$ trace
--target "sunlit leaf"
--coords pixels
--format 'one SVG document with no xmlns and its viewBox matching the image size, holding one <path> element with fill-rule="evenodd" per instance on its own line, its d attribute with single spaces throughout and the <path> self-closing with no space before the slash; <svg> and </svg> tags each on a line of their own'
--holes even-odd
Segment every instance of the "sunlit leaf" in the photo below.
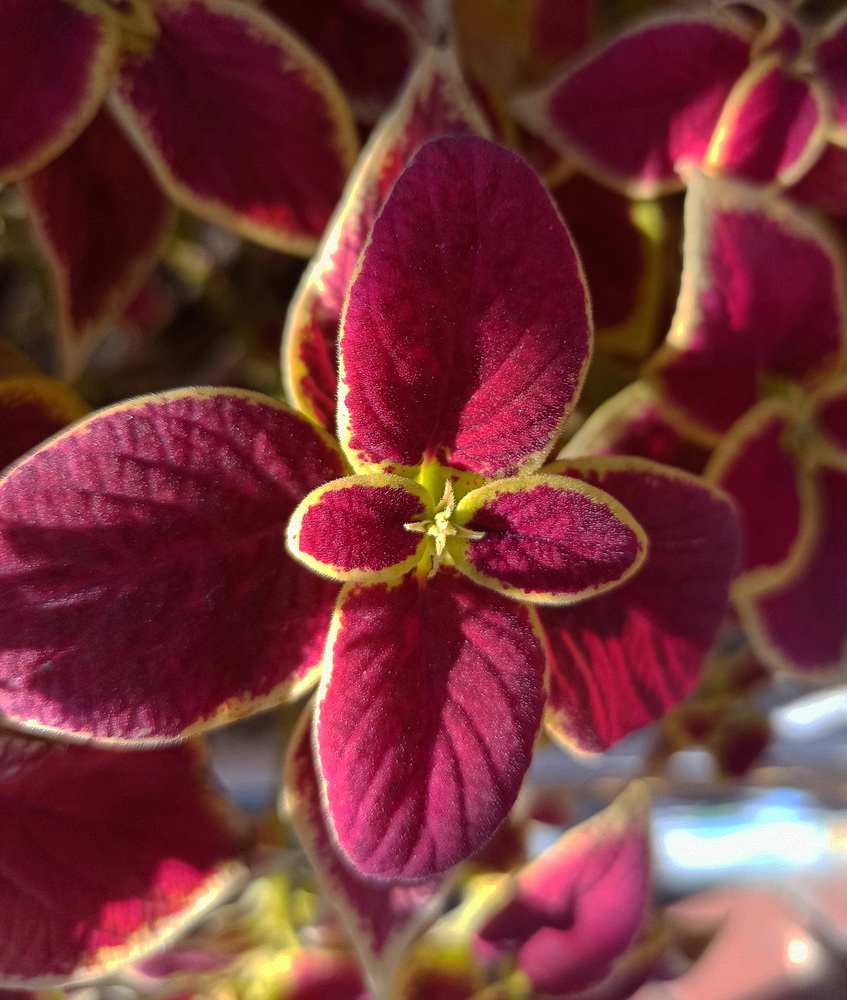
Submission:
<svg viewBox="0 0 847 1000">
<path fill-rule="evenodd" d="M 543 704 L 544 655 L 529 610 L 519 603 L 480 588 L 445 567 L 428 580 L 416 573 L 395 584 L 348 585 L 342 593 L 328 647 L 329 666 L 318 698 L 317 744 L 331 826 L 343 851 L 360 870 L 374 877 L 420 879 L 448 869 L 482 846 L 511 808 L 530 760 Z"/>
<path fill-rule="evenodd" d="M 473 135 L 436 140 L 423 147 L 399 179 L 375 226 L 349 294 L 341 333 L 342 383 L 339 404 L 339 436 L 354 466 L 364 471 L 412 469 L 429 460 L 490 477 L 535 471 L 552 444 L 580 388 L 588 360 L 590 332 L 585 289 L 574 249 L 550 198 L 529 166 L 512 152 Z"/>
<path fill-rule="evenodd" d="M 180 204 L 272 247 L 306 255 L 311 253 L 334 208 L 358 150 L 350 111 L 339 87 L 323 63 L 296 36 L 255 6 L 233 0 L 159 0 L 155 6 L 159 35 L 149 51 L 125 54 L 111 104 L 171 196 Z"/>
<path fill-rule="evenodd" d="M 187 390 L 141 398 L 95 414 L 12 468 L 0 486 L 0 637 L 0 706 L 8 716 L 37 730 L 56 730 L 104 739 L 163 739 L 242 715 L 280 699 L 298 678 L 318 664 L 338 586 L 305 570 L 285 553 L 284 535 L 287 518 L 305 493 L 344 472 L 340 454 L 313 426 L 281 404 L 252 393 L 212 390 Z"/>
<path fill-rule="evenodd" d="M 603 489 L 621 502 L 640 523 L 648 539 L 648 556 L 638 573 L 629 581 L 609 593 L 567 608 L 539 607 L 538 615 L 548 646 L 550 661 L 547 723 L 552 733 L 568 745 L 587 751 L 601 751 L 626 734 L 658 718 L 691 691 L 726 610 L 728 591 L 738 558 L 738 527 L 729 501 L 691 475 L 637 458 L 562 459 L 544 470 L 580 478 Z"/>
<path fill-rule="evenodd" d="M 311 734 L 312 712 L 307 710 L 292 741 L 287 767 L 286 799 L 296 830 L 314 868 L 322 891 L 337 909 L 363 964 L 376 996 L 387 995 L 409 945 L 438 914 L 447 886 L 443 879 L 435 879 L 412 886 L 398 885 L 366 878 L 354 870 L 339 852 L 328 830 L 322 808 L 320 783 L 315 771 Z"/>
<path fill-rule="evenodd" d="M 482 537 L 450 537 L 446 546 L 458 568 L 475 581 L 513 597 L 541 604 L 569 604 L 597 595 L 624 582 L 641 566 L 647 551 L 647 540 L 636 520 L 612 497 L 577 480 L 561 476 L 528 476 L 494 482 L 468 493 L 460 502 L 455 515 L 465 529 Z"/>
<path fill-rule="evenodd" d="M 246 873 L 239 859 L 245 847 L 245 834 L 205 781 L 195 748 L 184 746 L 140 752 L 107 751 L 90 747 L 52 747 L 7 733 L 0 734 L 0 801 L 4 818 L 0 830 L 0 979 L 3 987 L 26 986 L 34 988 L 97 977 L 160 948 L 191 922 L 215 905 Z"/>
</svg>

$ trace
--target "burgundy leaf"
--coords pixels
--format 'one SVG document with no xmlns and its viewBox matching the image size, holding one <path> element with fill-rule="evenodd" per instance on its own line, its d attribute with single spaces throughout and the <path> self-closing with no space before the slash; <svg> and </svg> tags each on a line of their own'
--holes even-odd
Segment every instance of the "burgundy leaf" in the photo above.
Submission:
<svg viewBox="0 0 847 1000">
<path fill-rule="evenodd" d="M 517 965 L 538 992 L 562 997 L 579 993 L 604 981 L 635 939 L 645 919 L 650 899 L 649 799 L 645 785 L 635 782 L 606 809 L 573 829 L 516 874 L 504 905 L 488 918 L 478 933 L 482 944 L 496 952 L 516 953 Z"/>
<path fill-rule="evenodd" d="M 768 378 L 801 382 L 833 364 L 844 351 L 845 310 L 842 289 L 845 278 L 843 251 L 813 217 L 781 201 L 746 186 L 700 179 L 690 186 L 686 207 L 686 241 L 681 292 L 668 343 L 655 365 L 659 383 L 668 400 L 713 439 L 724 432 L 758 400 L 761 383 Z"/>
<path fill-rule="evenodd" d="M 220 899 L 245 872 L 237 860 L 245 838 L 204 780 L 195 747 L 183 746 L 140 752 L 117 751 L 75 746 L 34 753 L 16 736 L 0 735 L 0 800 L 3 815 L 0 836 L 0 978 L 3 987 L 26 986 L 36 988 L 100 976 L 162 946 Z"/>
<path fill-rule="evenodd" d="M 818 430 L 824 437 L 825 444 L 833 451 L 838 453 L 835 457 L 836 461 L 847 462 L 847 377 L 836 375 L 826 381 L 813 396 L 815 407 L 815 421 Z"/>
<path fill-rule="evenodd" d="M 45 440 L 88 412 L 88 406 L 73 390 L 61 383 L 42 375 L 34 374 L 4 379 L 0 377 L 0 470 Z"/>
<path fill-rule="evenodd" d="M 346 193 L 313 261 L 305 273 L 289 311 L 284 334 L 283 365 L 287 396 L 300 410 L 328 429 L 336 428 L 337 342 L 344 301 L 356 264 L 376 218 L 394 182 L 422 143 L 441 135 L 471 131 L 487 134 L 484 118 L 468 92 L 452 49 L 430 48 L 421 57 L 394 110 L 377 127 L 350 180 Z"/>
<path fill-rule="evenodd" d="M 577 480 L 556 476 L 528 476 L 491 483 L 467 494 L 457 507 L 457 518 L 465 528 L 482 536 L 478 538 L 450 538 L 446 545 L 458 568 L 476 581 L 514 597 L 535 603 L 567 604 L 591 597 L 620 584 L 636 572 L 646 556 L 647 539 L 629 512 L 612 497 Z"/>
<path fill-rule="evenodd" d="M 783 571 L 788 561 L 795 562 L 807 548 L 818 521 L 816 497 L 812 481 L 805 471 L 793 445 L 796 414 L 785 404 L 770 400 L 759 404 L 732 428 L 715 453 L 707 471 L 708 478 L 731 495 L 737 506 L 742 532 L 742 559 L 740 570 L 742 581 L 752 571 Z"/>
<path fill-rule="evenodd" d="M 309 255 L 332 213 L 357 152 L 357 142 L 347 102 L 323 63 L 277 21 L 252 5 L 234 0 L 158 0 L 155 13 L 161 33 L 150 51 L 124 57 L 113 106 L 170 194 L 185 207 L 273 247 Z"/>
<path fill-rule="evenodd" d="M 624 455 L 646 458 L 699 474 L 704 469 L 710 451 L 685 436 L 665 412 L 655 387 L 648 380 L 638 379 L 597 408 L 562 449 L 560 457 Z"/>
<path fill-rule="evenodd" d="M 302 37 L 331 67 L 362 121 L 373 122 L 400 90 L 415 55 L 415 40 L 399 18 L 387 16 L 363 0 L 312 0 L 308 4 L 298 0 L 264 0 L 264 6 Z"/>
<path fill-rule="evenodd" d="M 558 461 L 544 470 L 579 478 L 608 492 L 626 506 L 646 532 L 649 554 L 634 578 L 609 593 L 568 608 L 539 607 L 539 619 L 548 644 L 550 668 L 548 725 L 558 738 L 585 751 L 602 751 L 629 732 L 657 719 L 691 691 L 726 610 L 728 590 L 738 558 L 738 527 L 730 504 L 696 477 L 637 458 L 606 458 Z"/>
<path fill-rule="evenodd" d="M 174 211 L 138 155 L 104 110 L 63 154 L 26 180 L 22 187 L 34 223 L 52 269 L 58 297 L 60 346 L 66 371 L 76 373 L 110 324 L 118 319 L 153 268 L 174 221 Z"/>
<path fill-rule="evenodd" d="M 334 481 L 308 495 L 292 516 L 287 533 L 289 546 L 296 557 L 315 571 L 339 580 L 386 580 L 401 575 L 423 558 L 425 544 L 421 534 L 406 529 L 404 525 L 420 520 L 432 504 L 428 492 L 411 480 L 399 476 L 376 475 L 348 477 Z"/>
<path fill-rule="evenodd" d="M 825 99 L 819 87 L 785 72 L 776 56 L 758 59 L 741 78 L 727 101 L 706 158 L 707 165 L 752 182 L 767 183 L 776 179 L 788 184 L 801 175 L 823 151 L 827 121 Z"/>
<path fill-rule="evenodd" d="M 94 415 L 14 467 L 0 486 L 0 681 L 0 706 L 7 715 L 37 730 L 58 730 L 103 739 L 169 739 L 279 701 L 294 681 L 319 663 L 337 586 L 301 568 L 283 549 L 286 520 L 303 494 L 345 471 L 338 451 L 302 418 L 266 397 L 233 390 L 186 390 L 134 400 Z"/>
<path fill-rule="evenodd" d="M 62 0 L 4 0 L 0 14 L 0 103 L 3 109 L 3 127 L 0 133 L 0 181 L 16 179 L 38 169 L 68 146 L 93 116 L 103 99 L 117 58 L 118 33 L 111 19 L 92 14 Z"/>
<path fill-rule="evenodd" d="M 422 879 L 445 870 L 471 855 L 492 835 L 513 804 L 531 756 L 543 704 L 544 655 L 528 607 L 481 588 L 444 567 L 429 580 L 416 574 L 392 584 L 350 585 L 343 591 L 327 649 L 332 668 L 326 673 L 318 704 L 317 743 L 331 826 L 343 852 L 364 873 L 377 878 Z"/>
<path fill-rule="evenodd" d="M 307 710 L 292 741 L 287 767 L 286 799 L 296 831 L 315 871 L 323 892 L 335 905 L 365 968 L 375 996 L 387 994 L 408 947 L 435 917 L 442 903 L 446 883 L 440 878 L 411 886 L 373 880 L 358 873 L 340 853 L 328 830 L 322 808 L 320 784 L 314 765 L 312 742 L 312 712 Z"/>
<path fill-rule="evenodd" d="M 488 476 L 503 476 L 536 470 L 553 442 L 579 390 L 588 361 L 590 332 L 585 289 L 574 249 L 549 196 L 532 170 L 515 154 L 475 135 L 440 139 L 424 145 L 398 181 L 377 222 L 349 293 L 341 337 L 342 377 L 338 433 L 354 465 L 365 470 L 398 465 L 412 469 L 429 460 Z"/>
<path fill-rule="evenodd" d="M 749 62 L 749 44 L 735 30 L 716 21 L 691 18 L 668 18 L 638 27 L 610 44 L 548 85 L 543 92 L 520 101 L 516 110 L 530 127 L 577 156 L 602 179 L 622 185 L 642 196 L 682 185 L 677 172 L 685 164 L 701 164 L 727 96 Z"/>
<path fill-rule="evenodd" d="M 809 673 L 843 674 L 847 661 L 847 513 L 847 472 L 819 467 L 815 478 L 820 504 L 820 525 L 815 541 L 801 567 L 786 579 L 763 588 L 760 592 L 739 595 L 738 604 L 742 619 L 756 650 L 763 660 L 776 668 Z"/>
</svg>

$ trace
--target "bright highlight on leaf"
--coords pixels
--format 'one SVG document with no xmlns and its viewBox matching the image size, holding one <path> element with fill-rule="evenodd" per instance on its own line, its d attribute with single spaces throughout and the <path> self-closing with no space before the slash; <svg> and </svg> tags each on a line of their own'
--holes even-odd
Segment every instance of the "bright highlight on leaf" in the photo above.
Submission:
<svg viewBox="0 0 847 1000">
<path fill-rule="evenodd" d="M 478 932 L 483 950 L 514 954 L 519 969 L 528 977 L 535 991 L 559 997 L 577 995 L 611 977 L 616 966 L 636 939 L 646 918 L 650 897 L 649 799 L 645 785 L 636 781 L 605 810 L 571 830 L 514 876 L 494 905 L 495 911 Z"/>
<path fill-rule="evenodd" d="M 191 745 L 143 752 L 108 751 L 89 747 L 56 747 L 5 732 L 0 733 L 0 801 L 3 817 L 0 836 L 0 978 L 3 988 L 26 987 L 33 989 L 96 978 L 164 946 L 189 923 L 211 908 L 247 874 L 241 859 L 246 846 L 245 832 L 204 780 L 200 756 Z"/>
<path fill-rule="evenodd" d="M 319 659 L 338 587 L 302 569 L 284 550 L 285 521 L 305 492 L 345 471 L 339 453 L 310 424 L 274 400 L 248 393 L 185 390 L 139 399 L 93 415 L 10 470 L 0 490 L 3 528 L 0 544 L 0 667 L 2 712 L 40 732 L 56 730 L 99 739 L 161 741 L 238 716 L 280 699 Z"/>
</svg>

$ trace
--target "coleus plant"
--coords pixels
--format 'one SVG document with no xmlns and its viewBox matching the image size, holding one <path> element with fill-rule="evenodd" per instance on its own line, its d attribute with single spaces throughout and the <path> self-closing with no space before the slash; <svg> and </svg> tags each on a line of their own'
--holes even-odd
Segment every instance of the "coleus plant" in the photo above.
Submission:
<svg viewBox="0 0 847 1000">
<path fill-rule="evenodd" d="M 667 12 L 638 23 L 548 82 L 541 90 L 521 98 L 514 107 L 523 121 L 550 142 L 564 149 L 605 182 L 639 196 L 682 188 L 686 171 L 694 167 L 763 183 L 776 181 L 787 187 L 800 179 L 824 152 L 828 143 L 844 146 L 847 103 L 847 78 L 843 70 L 847 46 L 847 21 L 842 12 L 821 28 L 799 22 L 785 3 L 724 4 L 684 13 Z"/>
<path fill-rule="evenodd" d="M 597 750 L 658 715 L 690 690 L 722 617 L 737 550 L 735 518 L 725 498 L 689 475 L 639 460 L 566 460 L 543 465 L 577 396 L 590 355 L 590 323 L 579 263 L 548 193 L 520 157 L 478 136 L 464 135 L 426 143 L 398 179 L 371 231 L 347 296 L 340 336 L 338 440 L 281 402 L 242 390 L 188 389 L 133 400 L 90 416 L 12 467 L 0 485 L 0 707 L 12 722 L 31 731 L 103 742 L 154 744 L 175 740 L 303 691 L 322 672 L 314 729 L 321 798 L 334 843 L 360 873 L 384 880 L 419 880 L 443 872 L 482 846 L 511 808 L 530 760 L 546 701 L 550 732 L 580 749 Z"/>
<path fill-rule="evenodd" d="M 773 668 L 822 673 L 843 672 L 847 644 L 841 600 L 843 515 L 843 368 L 847 343 L 847 273 L 843 247 L 817 218 L 766 192 L 744 185 L 695 177 L 688 192 L 682 291 L 668 340 L 653 362 L 652 374 L 668 415 L 683 429 L 714 451 L 704 475 L 732 495 L 740 512 L 744 539 L 742 559 L 733 589 L 733 599 L 754 650 Z"/>
<path fill-rule="evenodd" d="M 304 255 L 311 253 L 338 199 L 359 147 L 350 108 L 330 69 L 291 30 L 254 4 L 232 0 L 6 0 L 0 8 L 0 91 L 3 95 L 4 130 L 0 145 L 0 181 L 18 181 L 54 273 L 59 309 L 60 341 L 67 368 L 77 368 L 107 323 L 118 317 L 153 266 L 173 225 L 172 201 L 274 248 Z"/>
</svg>

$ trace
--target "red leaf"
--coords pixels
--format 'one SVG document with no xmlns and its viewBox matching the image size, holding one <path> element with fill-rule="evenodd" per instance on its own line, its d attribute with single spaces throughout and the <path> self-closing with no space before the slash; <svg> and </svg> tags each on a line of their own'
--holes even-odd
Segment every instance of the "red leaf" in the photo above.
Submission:
<svg viewBox="0 0 847 1000">
<path fill-rule="evenodd" d="M 337 587 L 301 568 L 284 550 L 285 522 L 303 494 L 344 471 L 339 454 L 307 421 L 266 397 L 231 390 L 186 390 L 135 400 L 94 415 L 14 467 L 0 486 L 0 637 L 0 703 L 5 714 L 36 729 L 59 730 L 104 739 L 169 739 L 279 701 L 297 678 L 319 662 Z"/>
<path fill-rule="evenodd" d="M 749 44 L 734 29 L 715 20 L 668 18 L 641 26 L 616 40 L 517 106 L 518 114 L 539 134 L 576 153 L 590 171 L 642 197 L 682 185 L 677 172 L 682 165 L 702 163 L 726 97 L 750 60 Z"/>
<path fill-rule="evenodd" d="M 549 645 L 550 671 L 548 724 L 558 738 L 583 750 L 602 751 L 626 734 L 658 718 L 691 691 L 726 610 L 728 589 L 738 557 L 738 529 L 730 504 L 695 477 L 639 459 L 609 458 L 558 461 L 545 470 L 580 478 L 612 494 L 637 518 L 648 538 L 648 556 L 637 575 L 610 593 L 568 608 L 538 608 L 539 619 Z"/>
<path fill-rule="evenodd" d="M 415 42 L 410 32 L 403 27 L 401 19 L 389 17 L 368 5 L 367 0 L 312 0 L 308 4 L 298 0 L 265 0 L 264 6 L 300 35 L 330 66 L 353 104 L 361 121 L 374 122 L 401 88 L 415 54 Z"/>
<path fill-rule="evenodd" d="M 516 953 L 518 968 L 527 975 L 535 991 L 563 997 L 580 992 L 604 981 L 635 939 L 644 921 L 650 898 L 649 799 L 644 784 L 634 783 L 605 810 L 568 832 L 517 874 L 507 894 L 509 900 L 485 922 L 479 932 L 480 941 L 497 952 Z"/>
<path fill-rule="evenodd" d="M 150 52 L 124 57 L 113 106 L 170 194 L 187 208 L 270 246 L 308 256 L 331 215 L 357 152 L 357 142 L 347 102 L 323 63 L 277 21 L 249 4 L 228 0 L 159 0 L 155 11 L 161 33 Z"/>
<path fill-rule="evenodd" d="M 847 462 L 847 377 L 835 375 L 826 381 L 814 395 L 815 409 L 814 418 L 818 431 L 825 436 L 825 442 L 833 451 L 837 452 L 836 461 Z"/>
<path fill-rule="evenodd" d="M 13 462 L 76 419 L 88 412 L 88 406 L 78 395 L 65 385 L 41 375 L 33 374 L 4 379 L 0 377 L 0 469 Z"/>
<path fill-rule="evenodd" d="M 742 547 L 741 580 L 747 582 L 747 573 L 758 571 L 783 571 L 789 561 L 794 564 L 806 551 L 818 522 L 816 496 L 812 480 L 802 468 L 800 457 L 791 446 L 796 415 L 790 407 L 775 400 L 768 400 L 755 407 L 733 427 L 714 454 L 707 471 L 708 478 L 729 493 L 737 505 L 742 531 Z"/>
<path fill-rule="evenodd" d="M 847 215 L 847 150 L 828 142 L 820 157 L 800 179 L 786 192 L 793 198 L 803 203 L 818 206 L 826 212 L 841 216 Z"/>
<path fill-rule="evenodd" d="M 117 320 L 152 270 L 172 226 L 175 213 L 144 164 L 108 114 L 103 111 L 64 153 L 25 181 L 22 187 L 35 227 L 45 249 L 57 287 L 60 345 L 66 371 L 76 374 L 111 323 Z"/>
<path fill-rule="evenodd" d="M 667 347 L 656 362 L 656 372 L 664 394 L 673 405 L 713 437 L 722 434 L 758 400 L 760 382 L 768 377 L 800 382 L 834 364 L 844 351 L 845 310 L 842 289 L 846 277 L 842 250 L 812 216 L 755 189 L 723 182 L 709 182 L 701 179 L 690 186 L 686 206 L 686 241 L 681 292 Z"/>
<path fill-rule="evenodd" d="M 585 289 L 575 251 L 546 190 L 528 165 L 513 153 L 473 135 L 436 140 L 423 146 L 395 186 L 375 226 L 348 297 L 341 338 L 342 376 L 338 433 L 355 467 L 375 470 L 392 462 L 411 469 L 428 460 L 488 476 L 505 476 L 538 469 L 579 391 L 588 359 L 590 330 Z"/>
<path fill-rule="evenodd" d="M 404 477 L 378 475 L 348 477 L 334 481 L 308 495 L 292 516 L 287 533 L 289 546 L 294 555 L 315 571 L 339 580 L 387 580 L 401 575 L 423 558 L 425 543 L 420 534 L 405 530 L 404 526 L 421 518 L 432 505 L 426 490 Z"/>
<path fill-rule="evenodd" d="M 3 127 L 0 133 L 0 181 L 14 180 L 40 168 L 69 145 L 92 117 L 104 98 L 117 57 L 118 34 L 112 21 L 86 12 L 61 0 L 4 0 L 0 14 L 0 102 L 3 108 Z"/>
<path fill-rule="evenodd" d="M 512 596 L 535 603 L 567 604 L 592 597 L 620 584 L 638 570 L 646 555 L 647 541 L 639 525 L 615 499 L 578 481 L 556 476 L 529 476 L 491 483 L 464 496 L 457 509 L 457 517 L 464 527 L 483 536 L 476 539 L 448 538 L 447 547 L 458 568 L 478 582 Z"/>
<path fill-rule="evenodd" d="M 820 154 L 823 148 L 827 118 L 825 99 L 819 87 L 785 72 L 775 55 L 758 59 L 740 79 L 729 98 L 717 126 L 713 142 L 706 157 L 707 164 L 726 173 L 755 182 L 766 183 L 776 179 L 788 183 L 801 176 Z"/>
<path fill-rule="evenodd" d="M 286 800 L 297 833 L 315 871 L 323 893 L 335 905 L 367 973 L 375 996 L 387 995 L 408 947 L 437 915 L 447 885 L 440 878 L 412 886 L 377 881 L 360 875 L 339 852 L 328 830 L 322 809 L 320 783 L 315 771 L 311 736 L 312 712 L 307 710 L 292 741 L 286 772 Z"/>
<path fill-rule="evenodd" d="M 820 504 L 820 526 L 815 541 L 801 567 L 787 579 L 770 585 L 759 592 L 739 595 L 739 610 L 757 653 L 772 667 L 808 673 L 843 674 L 847 664 L 847 511 L 847 473 L 833 469 L 819 468 L 815 478 Z"/>
<path fill-rule="evenodd" d="M 619 392 L 595 410 L 562 450 L 561 457 L 624 455 L 646 458 L 698 474 L 702 472 L 710 453 L 707 449 L 688 439 L 666 415 L 655 386 L 641 378 Z"/>
<path fill-rule="evenodd" d="M 349 585 L 342 594 L 327 650 L 331 663 L 318 699 L 317 742 L 331 825 L 343 851 L 363 873 L 379 878 L 420 879 L 445 870 L 471 855 L 492 835 L 513 804 L 530 759 L 543 703 L 544 656 L 527 607 L 478 587 L 444 567 L 431 580 L 411 575 L 395 584 Z"/>
<path fill-rule="evenodd" d="M 5 986 L 41 987 L 100 976 L 165 945 L 190 921 L 215 904 L 244 872 L 235 859 L 243 848 L 243 837 L 203 779 L 196 750 L 188 746 L 133 753 L 74 746 L 33 753 L 16 737 L 1 735 L 0 755 L 6 764 L 0 782 L 0 807 L 4 816 L 0 834 L 0 981 Z M 14 773 L 8 765 L 16 753 L 18 766 Z"/>
<path fill-rule="evenodd" d="M 381 121 L 352 176 L 344 197 L 289 310 L 284 336 L 283 368 L 288 398 L 303 412 L 328 429 L 335 427 L 337 376 L 337 342 L 344 301 L 358 258 L 377 216 L 395 181 L 421 143 L 441 135 L 471 131 L 487 134 L 484 119 L 467 90 L 452 50 L 430 48 L 423 54 L 392 113 Z"/>
</svg>

